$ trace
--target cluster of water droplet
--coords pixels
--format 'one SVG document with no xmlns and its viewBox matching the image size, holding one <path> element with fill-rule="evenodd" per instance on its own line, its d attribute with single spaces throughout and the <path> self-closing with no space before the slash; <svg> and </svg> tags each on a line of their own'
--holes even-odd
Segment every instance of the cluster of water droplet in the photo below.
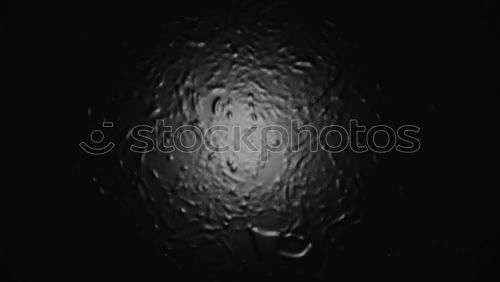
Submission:
<svg viewBox="0 0 500 282">
<path fill-rule="evenodd" d="M 161 41 L 158 48 L 144 64 L 148 71 L 147 79 L 130 89 L 134 94 L 122 101 L 120 111 L 108 118 L 116 121 L 115 138 L 120 143 L 115 153 L 117 164 L 113 169 L 114 187 L 109 191 L 136 214 L 159 250 L 186 269 L 193 267 L 203 273 L 223 273 L 298 271 L 319 271 L 337 234 L 358 219 L 359 192 L 363 185 L 362 172 L 372 157 L 347 152 L 332 154 L 325 151 L 311 152 L 308 142 L 299 142 L 299 150 L 270 153 L 264 158 L 261 153 L 243 149 L 214 152 L 205 148 L 189 153 L 175 151 L 167 154 L 156 150 L 141 154 L 128 150 L 133 141 L 127 131 L 137 124 L 155 125 L 158 119 L 174 127 L 190 124 L 204 131 L 215 125 L 264 126 L 274 124 L 286 124 L 291 120 L 298 120 L 301 125 L 312 125 L 318 128 L 333 124 L 347 125 L 350 118 L 368 121 L 376 116 L 356 75 L 355 66 L 350 65 L 343 43 L 332 24 L 322 23 L 314 27 L 286 21 L 256 20 L 241 21 L 238 25 L 227 25 L 222 22 L 198 19 L 177 23 L 180 36 Z M 231 134 L 215 135 L 211 142 L 218 145 L 232 144 Z M 165 142 L 171 141 L 167 134 Z"/>
</svg>

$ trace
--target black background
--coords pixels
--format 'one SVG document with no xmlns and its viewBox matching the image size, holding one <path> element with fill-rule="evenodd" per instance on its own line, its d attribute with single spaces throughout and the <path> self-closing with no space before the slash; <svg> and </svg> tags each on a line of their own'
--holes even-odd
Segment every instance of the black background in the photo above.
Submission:
<svg viewBox="0 0 500 282">
<path fill-rule="evenodd" d="M 495 45 L 498 34 L 498 20 L 493 17 L 493 4 L 477 2 L 473 4 L 443 3 L 363 3 L 357 2 L 320 4 L 304 1 L 294 5 L 302 18 L 327 17 L 344 28 L 347 38 L 359 42 L 361 58 L 379 81 L 386 99 L 384 120 L 392 125 L 413 124 L 421 126 L 422 150 L 414 155 L 390 154 L 365 196 L 365 221 L 347 236 L 346 247 L 330 267 L 339 269 L 329 278 L 346 280 L 379 279 L 402 281 L 423 281 L 446 279 L 464 281 L 477 281 L 496 274 L 494 268 L 498 262 L 496 185 L 487 184 L 485 175 L 494 172 L 494 166 L 487 165 L 482 156 L 494 143 L 485 121 L 495 119 L 497 114 L 487 96 L 493 90 L 489 84 L 493 77 Z M 52 281 L 154 281 L 159 280 L 180 281 L 181 277 L 174 277 L 158 262 L 158 258 L 108 198 L 102 196 L 90 182 L 77 176 L 76 160 L 79 153 L 77 143 L 89 136 L 86 122 L 88 105 L 109 94 L 115 81 L 120 78 L 124 64 L 152 47 L 163 24 L 183 15 L 193 15 L 227 3 L 179 1 L 160 6 L 63 4 L 13 5 L 7 11 L 8 46 L 13 48 L 6 54 L 15 71 L 15 92 L 3 94 L 9 98 L 8 120 L 9 152 L 15 154 L 15 174 L 9 175 L 3 185 L 7 224 L 2 233 L 6 243 L 2 251 L 7 258 L 6 277 L 16 281 L 38 281 L 48 279 Z"/>
</svg>

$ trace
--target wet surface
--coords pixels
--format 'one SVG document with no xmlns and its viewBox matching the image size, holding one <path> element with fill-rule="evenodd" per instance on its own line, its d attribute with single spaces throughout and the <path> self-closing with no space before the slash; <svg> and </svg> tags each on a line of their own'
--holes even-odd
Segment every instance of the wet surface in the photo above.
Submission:
<svg viewBox="0 0 500 282">
<path fill-rule="evenodd" d="M 113 115 L 105 117 L 118 123 L 114 134 L 117 141 L 115 187 L 110 188 L 112 194 L 139 215 L 139 220 L 159 251 L 182 269 L 196 269 L 208 277 L 217 278 L 222 271 L 227 278 L 244 273 L 276 275 L 317 274 L 325 270 L 329 248 L 341 231 L 360 220 L 359 192 L 363 185 L 363 174 L 377 164 L 370 154 L 355 155 L 349 152 L 331 153 L 321 150 L 314 152 L 310 149 L 316 141 L 309 142 L 309 135 L 299 135 L 292 123 L 314 126 L 319 130 L 328 125 L 336 124 L 348 127 L 348 119 L 355 118 L 365 123 L 373 122 L 379 115 L 367 101 L 374 98 L 375 85 L 364 86 L 348 56 L 346 43 L 336 37 L 335 26 L 327 21 L 311 26 L 285 20 L 257 19 L 250 16 L 237 25 L 227 25 L 210 18 L 181 21 L 176 28 L 183 38 L 160 42 L 156 51 L 142 62 L 146 75 L 142 82 L 127 90 L 134 94 L 116 100 L 123 106 Z M 157 148 L 147 153 L 132 152 L 129 148 L 137 143 L 131 136 L 130 129 L 137 125 L 155 126 L 158 122 L 174 129 L 188 125 L 205 132 L 214 126 L 229 128 L 228 132 L 215 132 L 207 144 L 219 148 L 227 145 L 229 150 L 219 152 L 202 147 L 194 152 L 175 151 L 167 153 Z M 282 125 L 290 136 L 291 143 L 278 152 L 266 152 L 261 129 L 271 125 Z M 235 148 L 234 130 L 257 132 L 247 139 L 258 148 L 253 150 L 244 144 L 239 149 Z M 278 146 L 276 133 L 270 132 L 267 146 Z M 183 135 L 185 144 L 196 144 L 196 135 Z M 158 140 L 167 145 L 173 143 L 171 134 L 165 134 Z"/>
<path fill-rule="evenodd" d="M 482 97 L 490 91 L 487 81 L 496 49 L 487 46 L 495 37 L 494 17 L 489 25 L 486 16 L 496 9 L 485 7 L 475 15 L 473 4 L 380 2 L 328 1 L 323 3 L 293 2 L 273 8 L 251 1 L 187 1 L 158 6 L 131 4 L 90 6 L 62 3 L 23 5 L 7 10 L 7 41 L 16 49 L 8 53 L 16 72 L 15 92 L 6 91 L 9 142 L 8 153 L 15 149 L 15 175 L 9 175 L 3 185 L 7 222 L 2 229 L 2 239 L 6 239 L 7 281 L 165 281 L 242 281 L 429 281 L 487 281 L 498 274 L 496 185 L 483 182 L 495 167 L 482 159 L 481 152 L 490 143 L 491 127 L 484 130 L 488 139 L 480 138 L 486 120 L 495 121 L 496 110 L 481 106 L 499 104 Z M 136 124 L 154 125 L 156 120 L 206 129 L 215 124 L 242 124 L 248 128 L 287 121 L 291 116 L 305 124 L 328 124 L 336 120 L 343 125 L 350 116 L 367 125 L 378 117 L 391 126 L 414 123 L 422 128 L 422 148 L 417 154 L 382 154 L 375 157 L 364 155 L 293 152 L 274 153 L 265 163 L 257 153 L 248 150 L 213 153 L 203 149 L 195 154 L 149 152 L 143 155 L 130 152 L 127 132 Z M 84 153 L 77 144 L 103 138 L 102 143 L 113 141 L 117 145 L 111 154 L 95 156 Z M 218 134 L 213 143 L 222 145 L 234 142 L 227 134 Z M 356 73 L 361 61 L 373 82 Z M 103 128 L 103 122 L 113 122 L 114 128 Z M 380 84 L 380 93 L 369 90 Z M 383 98 L 382 108 L 376 104 Z"/>
</svg>

